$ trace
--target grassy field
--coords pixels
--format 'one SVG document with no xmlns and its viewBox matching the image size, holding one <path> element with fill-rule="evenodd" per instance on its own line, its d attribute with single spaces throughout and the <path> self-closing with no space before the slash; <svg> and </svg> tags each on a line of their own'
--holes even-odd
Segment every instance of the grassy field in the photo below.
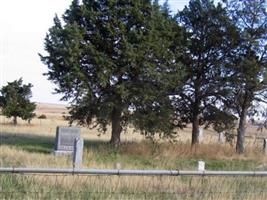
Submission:
<svg viewBox="0 0 267 200">
<path fill-rule="evenodd" d="M 243 178 L 221 177 L 141 177 L 77 176 L 64 176 L 8 175 L 0 175 L 0 199 L 17 199 L 21 197 L 25 199 L 95 199 L 221 199 L 267 199 L 265 182 L 267 178 L 262 177 L 258 178 L 250 177 Z M 267 162 L 266 156 L 262 152 L 262 141 L 255 139 L 256 132 L 255 128 L 249 127 L 248 133 L 251 137 L 247 138 L 246 151 L 244 155 L 235 154 L 234 147 L 227 143 L 222 144 L 218 143 L 218 135 L 211 130 L 204 130 L 204 137 L 197 149 L 190 149 L 190 127 L 178 131 L 177 143 L 170 143 L 166 141 L 153 142 L 136 133 L 129 127 L 126 133 L 122 134 L 122 145 L 116 150 L 107 144 L 111 134 L 99 135 L 99 131 L 82 128 L 81 134 L 85 141 L 83 164 L 83 168 L 105 168 L 112 169 L 117 162 L 121 163 L 123 169 L 168 169 L 191 170 L 196 169 L 198 160 L 205 160 L 207 170 L 265 170 Z M 0 167 L 72 167 L 72 161 L 71 157 L 59 156 L 55 157 L 53 154 L 56 126 L 69 124 L 61 117 L 67 114 L 66 108 L 61 105 L 38 104 L 36 112 L 38 117 L 42 114 L 46 115 L 48 119 L 33 119 L 31 124 L 19 120 L 17 126 L 13 126 L 10 119 L 0 116 Z"/>
</svg>

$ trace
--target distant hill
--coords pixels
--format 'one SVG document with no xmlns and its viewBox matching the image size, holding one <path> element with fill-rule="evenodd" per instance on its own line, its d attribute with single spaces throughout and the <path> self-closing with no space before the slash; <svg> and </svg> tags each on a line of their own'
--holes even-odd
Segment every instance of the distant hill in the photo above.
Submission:
<svg viewBox="0 0 267 200">
<path fill-rule="evenodd" d="M 58 104 L 42 103 L 36 103 L 37 105 L 36 110 L 36 114 L 38 115 L 42 114 L 49 115 L 66 115 L 68 112 L 67 105 Z"/>
</svg>

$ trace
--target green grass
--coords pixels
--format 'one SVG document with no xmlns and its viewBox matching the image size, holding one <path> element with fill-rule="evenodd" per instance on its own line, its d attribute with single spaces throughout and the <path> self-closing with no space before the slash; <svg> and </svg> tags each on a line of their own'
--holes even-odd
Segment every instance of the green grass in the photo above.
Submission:
<svg viewBox="0 0 267 200">
<path fill-rule="evenodd" d="M 209 170 L 231 170 L 242 171 L 255 170 L 257 166 L 261 165 L 259 164 L 261 163 L 253 160 L 204 160 L 206 164 L 206 169 Z"/>
<path fill-rule="evenodd" d="M 52 137 L 48 137 L 37 135 L 24 134 L 4 133 L 6 134 L 1 134 L 0 141 L 1 141 L 0 144 L 2 145 L 6 145 L 15 148 L 30 152 L 30 153 L 35 152 L 33 153 L 50 154 L 53 149 L 54 144 L 54 140 Z"/>
</svg>

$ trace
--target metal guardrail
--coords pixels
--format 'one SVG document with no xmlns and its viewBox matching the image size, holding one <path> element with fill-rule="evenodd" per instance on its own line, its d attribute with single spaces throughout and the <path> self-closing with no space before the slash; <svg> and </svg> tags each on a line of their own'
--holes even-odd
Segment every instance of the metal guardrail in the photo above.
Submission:
<svg viewBox="0 0 267 200">
<path fill-rule="evenodd" d="M 118 169 L 88 169 L 66 168 L 12 168 L 0 168 L 0 173 L 7 173 L 30 174 L 62 174 L 85 175 L 124 175 L 147 176 L 267 176 L 267 171 L 212 171 L 208 170 L 200 171 L 196 171 L 174 170 L 138 170 L 124 169 L 126 170 Z"/>
</svg>

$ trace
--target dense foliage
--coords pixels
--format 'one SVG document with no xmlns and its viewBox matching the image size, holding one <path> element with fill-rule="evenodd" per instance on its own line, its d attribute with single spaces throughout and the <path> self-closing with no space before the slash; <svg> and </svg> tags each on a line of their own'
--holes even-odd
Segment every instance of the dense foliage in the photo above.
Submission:
<svg viewBox="0 0 267 200">
<path fill-rule="evenodd" d="M 224 112 L 217 109 L 216 113 L 214 111 L 222 96 L 227 92 L 224 86 L 224 77 L 223 79 L 224 70 L 223 66 L 226 60 L 231 54 L 232 48 L 235 44 L 236 30 L 230 19 L 227 15 L 226 9 L 219 3 L 216 7 L 213 2 L 209 0 L 192 0 L 177 16 L 177 21 L 183 26 L 186 42 L 186 47 L 180 59 L 186 68 L 186 74 L 184 81 L 183 90 L 178 95 L 176 101 L 176 108 L 182 119 L 192 123 L 192 145 L 199 143 L 199 126 L 205 123 L 215 123 L 216 115 L 211 118 L 211 114 L 219 114 Z"/>
<path fill-rule="evenodd" d="M 252 103 L 262 102 L 266 102 L 267 96 L 267 77 L 266 73 L 267 67 L 267 25 L 266 2 L 265 0 L 239 1 L 228 0 L 230 1 L 225 1 L 229 14 L 237 29 L 239 34 L 238 45 L 234 49 L 234 53 L 227 67 L 230 75 L 228 76 L 229 80 L 227 85 L 230 87 L 231 91 L 226 97 L 224 102 L 226 107 L 236 113 L 240 119 L 237 131 L 237 141 L 236 148 L 237 152 L 242 153 L 244 152 L 244 145 L 246 126 L 246 120 L 248 113 L 255 109 Z"/>
<path fill-rule="evenodd" d="M 20 79 L 12 82 L 8 82 L 8 83 L 5 87 L 4 85 L 0 91 L 0 104 L 1 110 L 3 115 L 7 116 L 9 118 L 13 117 L 13 122 L 15 126 L 17 123 L 17 117 L 19 117 L 30 122 L 33 117 L 35 116 L 34 111 L 36 107 L 36 103 L 30 102 L 30 99 L 32 95 L 31 89 L 32 85 L 30 84 L 23 84 L 23 83 L 22 79 Z"/>
<path fill-rule="evenodd" d="M 41 59 L 48 68 L 46 76 L 58 86 L 56 92 L 64 94 L 63 100 L 71 100 L 70 123 L 77 121 L 80 125 L 98 126 L 101 131 L 106 131 L 108 125 L 112 125 L 112 134 L 111 143 L 116 146 L 120 143 L 120 135 L 123 129 L 128 127 L 129 123 L 142 133 L 151 136 L 157 133 L 167 136 L 172 136 L 176 127 L 181 127 L 185 124 L 192 123 L 192 145 L 199 144 L 199 126 L 211 126 L 219 132 L 233 129 L 239 116 L 236 151 L 240 153 L 244 153 L 244 140 L 246 125 L 246 118 L 253 108 L 252 104 L 256 101 L 266 102 L 266 41 L 267 33 L 266 0 L 243 1 L 239 0 L 224 0 L 218 3 L 211 0 L 190 0 L 189 5 L 175 15 L 171 14 L 167 2 L 160 8 L 158 1 L 108 0 L 97 1 L 93 0 L 74 0 L 63 16 L 61 21 L 56 15 L 54 22 L 54 26 L 50 28 L 45 40 L 45 49 L 48 55 L 41 55 Z"/>
<path fill-rule="evenodd" d="M 77 121 L 83 125 L 95 125 L 105 132 L 108 124 L 112 124 L 112 135 L 111 142 L 114 146 L 119 144 L 121 131 L 130 122 L 143 133 L 147 135 L 162 133 L 169 136 L 173 134 L 174 123 L 170 123 L 173 119 L 173 111 L 169 93 L 179 87 L 182 65 L 176 60 L 176 56 L 180 54 L 180 43 L 181 37 L 180 28 L 165 10 L 161 10 L 156 1 L 153 5 L 149 0 L 144 1 L 118 0 L 114 1 L 106 0 L 101 1 L 85 0 L 80 3 L 75 0 L 63 16 L 63 23 L 55 16 L 54 25 L 50 30 L 45 40 L 45 49 L 49 55 L 41 56 L 42 61 L 48 66 L 48 78 L 58 85 L 57 93 L 64 93 L 64 100 L 72 100 L 71 107 L 71 121 Z"/>
</svg>

